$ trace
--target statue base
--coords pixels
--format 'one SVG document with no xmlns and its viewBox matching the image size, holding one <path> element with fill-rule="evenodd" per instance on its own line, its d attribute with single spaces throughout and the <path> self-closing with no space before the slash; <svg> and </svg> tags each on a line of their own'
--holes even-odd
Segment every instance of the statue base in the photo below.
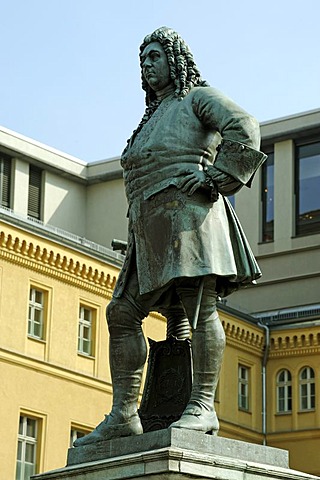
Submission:
<svg viewBox="0 0 320 480">
<path fill-rule="evenodd" d="M 183 429 L 169 428 L 132 437 L 128 437 L 104 441 L 91 445 L 69 449 L 67 467 L 34 476 L 33 480 L 119 480 L 123 479 L 150 480 L 218 479 L 223 480 L 259 480 L 263 479 L 276 480 L 319 480 L 320 478 L 290 469 L 288 463 L 288 452 L 280 449 L 233 440 L 221 437 L 215 437 L 198 432 Z"/>
</svg>

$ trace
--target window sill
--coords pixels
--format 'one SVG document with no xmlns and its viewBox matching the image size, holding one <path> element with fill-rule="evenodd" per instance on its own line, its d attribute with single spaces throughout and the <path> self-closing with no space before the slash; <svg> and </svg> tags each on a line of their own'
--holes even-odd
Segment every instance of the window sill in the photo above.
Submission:
<svg viewBox="0 0 320 480">
<path fill-rule="evenodd" d="M 249 414 L 250 415 L 252 415 L 252 412 L 247 409 L 239 407 L 238 406 L 238 411 Z"/>
<path fill-rule="evenodd" d="M 310 413 L 314 413 L 316 409 L 314 408 L 309 408 L 311 409 L 300 410 L 296 413 L 301 414 Z"/>
<path fill-rule="evenodd" d="M 79 352 L 78 350 L 77 355 L 83 358 L 86 358 L 91 360 L 95 360 L 95 357 L 91 355 L 85 354 L 87 353 Z"/>
<path fill-rule="evenodd" d="M 34 341 L 35 341 L 39 343 L 46 344 L 46 340 L 42 339 L 38 337 L 34 336 L 28 334 L 28 339 Z"/>
<path fill-rule="evenodd" d="M 303 237 L 307 237 L 315 235 L 319 235 L 320 234 L 320 230 L 317 230 L 317 231 L 305 233 L 302 233 L 291 236 L 291 239 L 301 238 Z"/>
<path fill-rule="evenodd" d="M 266 245 L 273 244 L 274 242 L 274 240 L 269 240 L 271 241 L 262 241 L 258 242 L 258 245 Z"/>
<path fill-rule="evenodd" d="M 278 417 L 282 416 L 285 416 L 292 415 L 292 411 L 286 411 L 282 412 L 277 412 L 276 411 L 275 416 L 280 416 Z"/>
</svg>

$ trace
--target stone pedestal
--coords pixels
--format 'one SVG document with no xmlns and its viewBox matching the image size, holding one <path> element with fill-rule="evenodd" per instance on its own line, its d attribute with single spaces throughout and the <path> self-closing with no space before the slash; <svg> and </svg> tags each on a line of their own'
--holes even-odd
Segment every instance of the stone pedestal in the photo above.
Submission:
<svg viewBox="0 0 320 480">
<path fill-rule="evenodd" d="M 203 480 L 208 479 L 231 480 L 319 480 L 320 478 L 289 469 L 287 451 L 269 447 L 219 437 L 215 437 L 187 430 L 171 428 L 148 433 L 138 436 L 122 438 L 96 443 L 98 444 L 69 449 L 67 467 L 31 477 L 35 480 L 122 480 L 126 479 L 147 480 L 179 480 L 196 479 Z"/>
</svg>

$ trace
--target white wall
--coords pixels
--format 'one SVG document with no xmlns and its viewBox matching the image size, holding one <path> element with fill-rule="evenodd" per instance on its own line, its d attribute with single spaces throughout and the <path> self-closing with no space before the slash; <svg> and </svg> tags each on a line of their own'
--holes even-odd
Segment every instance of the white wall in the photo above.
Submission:
<svg viewBox="0 0 320 480">
<path fill-rule="evenodd" d="M 111 248 L 111 240 L 115 238 L 127 241 L 127 203 L 124 190 L 123 180 L 121 178 L 91 185 L 87 189 L 87 225 L 86 238 L 109 248 Z"/>
<path fill-rule="evenodd" d="M 45 171 L 44 188 L 43 221 L 80 236 L 86 236 L 86 186 L 77 182 L 51 172 Z"/>
</svg>

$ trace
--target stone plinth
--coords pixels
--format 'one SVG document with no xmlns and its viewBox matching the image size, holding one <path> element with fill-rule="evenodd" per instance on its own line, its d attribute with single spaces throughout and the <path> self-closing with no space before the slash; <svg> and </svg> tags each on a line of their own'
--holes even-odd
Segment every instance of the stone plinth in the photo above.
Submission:
<svg viewBox="0 0 320 480">
<path fill-rule="evenodd" d="M 31 477 L 35 480 L 119 480 L 123 479 L 150 480 L 216 479 L 223 480 L 315 480 L 320 478 L 289 469 L 288 462 L 288 453 L 284 450 L 218 437 L 214 437 L 200 433 L 172 428 L 148 433 L 138 436 L 104 441 L 92 446 L 86 446 L 69 449 L 67 467 Z"/>
</svg>

